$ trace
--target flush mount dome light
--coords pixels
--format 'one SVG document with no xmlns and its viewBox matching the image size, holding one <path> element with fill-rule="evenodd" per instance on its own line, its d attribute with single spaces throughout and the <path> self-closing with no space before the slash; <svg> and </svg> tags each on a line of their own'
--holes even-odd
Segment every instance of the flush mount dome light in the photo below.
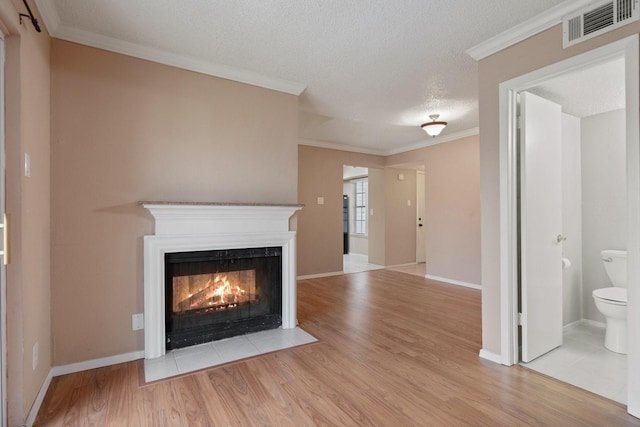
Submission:
<svg viewBox="0 0 640 427">
<path fill-rule="evenodd" d="M 422 124 L 421 127 L 426 133 L 433 137 L 437 137 L 446 126 L 448 122 L 441 121 L 437 121 L 439 114 L 433 114 L 429 116 L 433 121 Z"/>
</svg>

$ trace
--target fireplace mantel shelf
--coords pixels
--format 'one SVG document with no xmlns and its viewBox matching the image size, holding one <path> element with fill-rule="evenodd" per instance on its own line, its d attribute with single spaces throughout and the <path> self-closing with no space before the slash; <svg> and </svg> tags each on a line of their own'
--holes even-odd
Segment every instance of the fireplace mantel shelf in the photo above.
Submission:
<svg viewBox="0 0 640 427">
<path fill-rule="evenodd" d="M 302 204 L 284 204 L 262 203 L 247 203 L 225 202 L 195 202 L 173 201 L 141 201 L 137 204 L 144 205 L 170 205 L 193 206 L 226 206 L 249 207 L 253 206 L 260 207 L 295 207 L 302 208 L 306 206 Z"/>
</svg>

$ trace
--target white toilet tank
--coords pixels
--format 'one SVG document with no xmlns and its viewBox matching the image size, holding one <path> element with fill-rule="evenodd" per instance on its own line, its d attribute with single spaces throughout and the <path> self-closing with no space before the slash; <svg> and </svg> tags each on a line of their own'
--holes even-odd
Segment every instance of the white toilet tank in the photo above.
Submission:
<svg viewBox="0 0 640 427">
<path fill-rule="evenodd" d="M 627 264 L 626 260 L 628 252 L 619 250 L 603 250 L 601 253 L 601 258 L 604 264 L 606 272 L 613 286 L 625 288 L 627 287 Z"/>
</svg>

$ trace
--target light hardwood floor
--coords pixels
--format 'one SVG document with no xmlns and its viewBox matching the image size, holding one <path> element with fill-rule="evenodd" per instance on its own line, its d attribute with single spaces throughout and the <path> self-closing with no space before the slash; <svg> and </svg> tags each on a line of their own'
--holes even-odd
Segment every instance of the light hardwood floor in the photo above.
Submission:
<svg viewBox="0 0 640 427">
<path fill-rule="evenodd" d="M 622 405 L 519 366 L 509 368 L 480 359 L 478 353 L 481 347 L 480 291 L 431 281 L 413 275 L 386 270 L 373 271 L 298 282 L 299 325 L 319 339 L 318 343 L 281 351 L 147 385 L 141 385 L 142 362 L 137 361 L 54 378 L 36 421 L 38 426 L 79 425 L 110 426 L 199 426 L 255 425 L 274 426 L 336 425 L 341 426 L 448 426 L 471 425 L 502 426 L 537 425 L 562 426 L 593 426 L 640 425 L 640 420 L 627 415 Z"/>
</svg>

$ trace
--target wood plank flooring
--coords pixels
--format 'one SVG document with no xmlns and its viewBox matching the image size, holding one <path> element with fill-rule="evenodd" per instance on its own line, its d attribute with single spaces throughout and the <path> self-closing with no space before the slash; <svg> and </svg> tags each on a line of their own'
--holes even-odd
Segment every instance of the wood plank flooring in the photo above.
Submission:
<svg viewBox="0 0 640 427">
<path fill-rule="evenodd" d="M 478 353 L 481 347 L 481 312 L 480 291 L 440 283 L 403 273 L 386 270 L 300 281 L 298 289 L 298 319 L 302 328 L 319 339 L 318 343 L 281 351 L 159 382 L 141 386 L 142 362 L 136 361 L 54 378 L 36 420 L 36 426 L 335 426 L 513 426 L 538 425 L 561 426 L 640 426 L 640 420 L 628 415 L 623 405 L 518 366 L 509 368 L 480 359 Z"/>
</svg>

